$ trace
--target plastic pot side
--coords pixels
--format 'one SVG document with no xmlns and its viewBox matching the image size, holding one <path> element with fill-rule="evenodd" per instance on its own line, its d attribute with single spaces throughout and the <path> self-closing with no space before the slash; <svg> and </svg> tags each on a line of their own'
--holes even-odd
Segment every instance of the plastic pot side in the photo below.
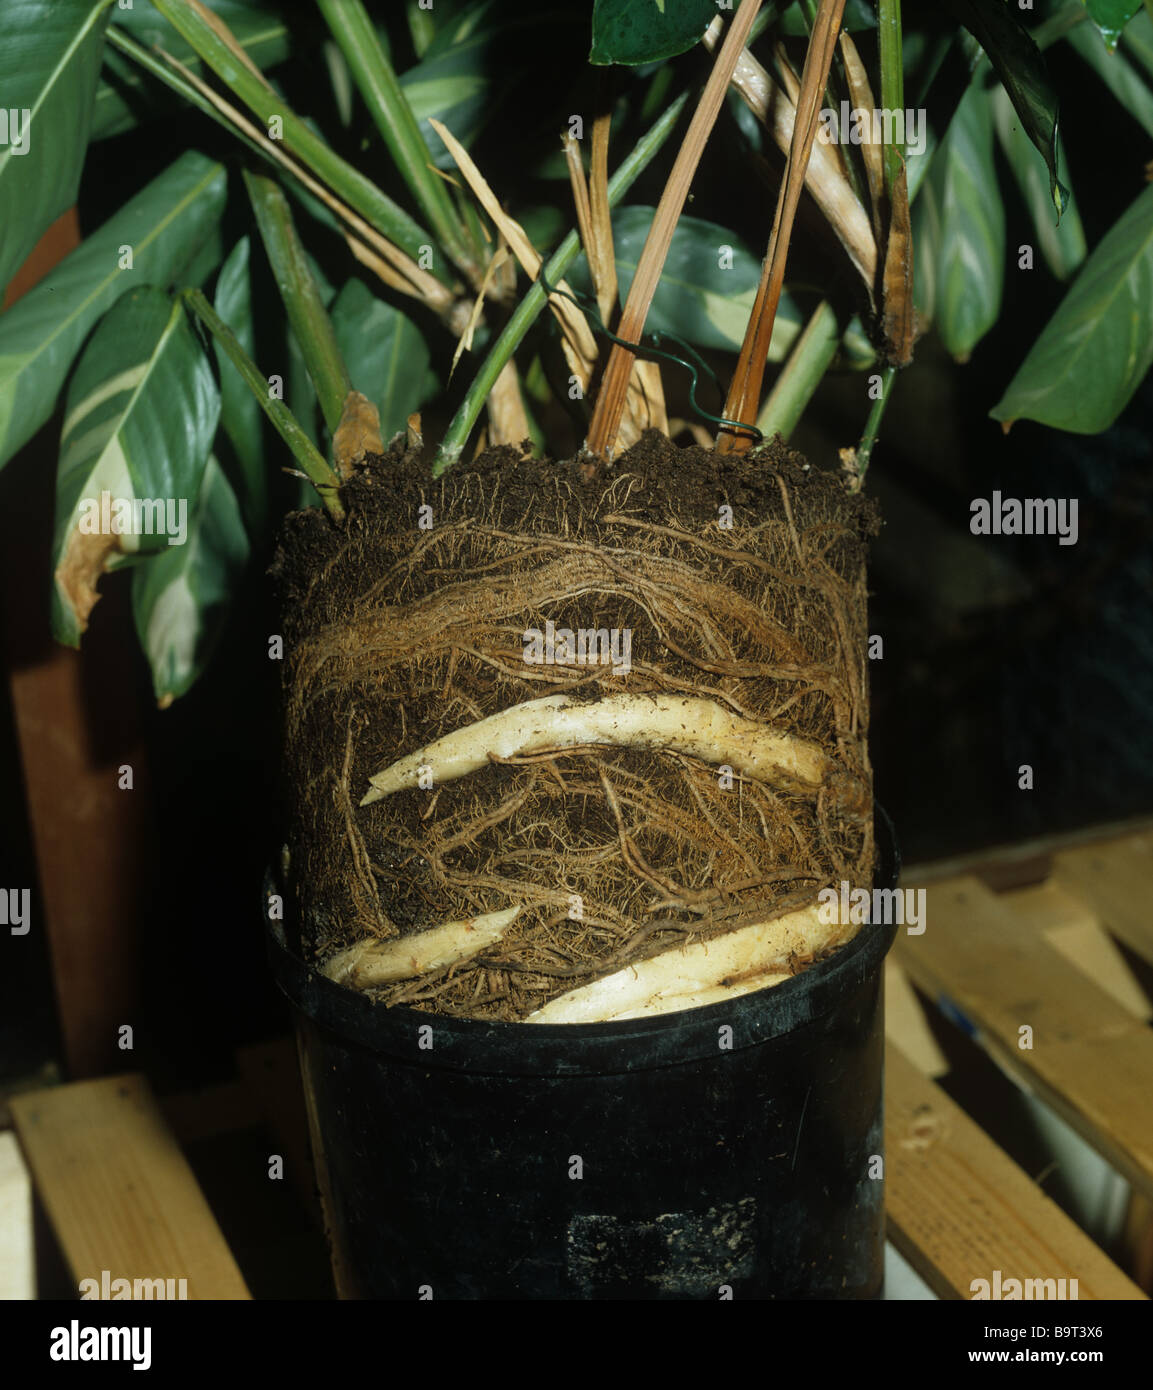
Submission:
<svg viewBox="0 0 1153 1390">
<path fill-rule="evenodd" d="M 879 1296 L 883 1271 L 883 961 L 898 927 L 866 924 L 848 946 L 788 982 L 726 1002 L 652 1018 L 605 1024 L 539 1025 L 456 1019 L 400 1007 L 389 1010 L 325 978 L 288 951 L 283 926 L 266 917 L 268 950 L 275 979 L 294 1007 L 311 1132 L 339 1294 L 346 1299 L 859 1299 Z M 899 857 L 888 816 L 877 807 L 878 889 L 897 886 Z"/>
</svg>

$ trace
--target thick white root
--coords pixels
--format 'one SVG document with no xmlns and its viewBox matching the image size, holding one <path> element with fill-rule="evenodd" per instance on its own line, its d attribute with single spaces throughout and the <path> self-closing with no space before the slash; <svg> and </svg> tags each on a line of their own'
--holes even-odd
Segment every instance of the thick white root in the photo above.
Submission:
<svg viewBox="0 0 1153 1390">
<path fill-rule="evenodd" d="M 856 927 L 833 927 L 821 921 L 818 906 L 814 904 L 769 922 L 756 923 L 711 940 L 686 947 L 676 947 L 561 995 L 526 1017 L 526 1022 L 553 1023 L 606 1022 L 665 1013 L 712 1003 L 782 982 L 792 975 L 787 963 L 791 953 L 806 955 L 841 943 L 855 933 Z"/>
<path fill-rule="evenodd" d="M 323 973 L 336 982 L 362 988 L 380 985 L 414 977 L 438 968 L 468 959 L 498 941 L 520 912 L 519 906 L 460 921 L 447 923 L 415 935 L 386 941 L 368 940 L 359 942 L 336 955 L 323 968 Z"/>
<path fill-rule="evenodd" d="M 400 790 L 417 786 L 421 768 L 426 769 L 434 784 L 454 780 L 487 765 L 490 752 L 504 759 L 545 749 L 600 744 L 666 749 L 694 756 L 716 765 L 729 765 L 736 774 L 768 781 L 784 777 L 813 786 L 820 785 L 829 761 L 819 746 L 742 717 L 707 699 L 667 694 L 615 695 L 594 703 L 579 703 L 562 694 L 525 702 L 446 735 L 370 777 L 371 789 L 359 804 L 366 805 Z"/>
</svg>

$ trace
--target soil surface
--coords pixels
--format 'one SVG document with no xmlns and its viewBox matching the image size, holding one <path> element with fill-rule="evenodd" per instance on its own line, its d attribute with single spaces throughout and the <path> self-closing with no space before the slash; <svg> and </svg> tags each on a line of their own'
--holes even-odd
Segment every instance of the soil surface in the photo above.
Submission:
<svg viewBox="0 0 1153 1390">
<path fill-rule="evenodd" d="M 652 432 L 600 476 L 582 482 L 579 459 L 556 462 L 496 448 L 434 482 L 419 455 L 400 448 L 370 460 L 343 491 L 348 519 L 339 529 L 317 508 L 288 517 L 274 568 L 285 614 L 285 785 L 299 950 L 316 961 L 367 936 L 388 939 L 513 906 L 522 912 L 499 944 L 475 959 L 380 989 L 381 1001 L 477 1017 L 513 1019 L 623 964 L 793 910 L 827 884 L 872 885 L 872 777 L 867 754 L 866 555 L 880 524 L 876 507 L 777 442 L 744 457 L 680 448 Z M 700 698 L 818 745 L 830 762 L 821 786 L 729 774 L 715 763 L 669 749 L 593 745 L 496 760 L 456 780 L 403 790 L 361 807 L 371 776 L 436 739 L 523 702 L 561 693 L 580 701 L 647 692 Z M 571 652 L 564 631 L 615 634 L 615 647 Z"/>
</svg>

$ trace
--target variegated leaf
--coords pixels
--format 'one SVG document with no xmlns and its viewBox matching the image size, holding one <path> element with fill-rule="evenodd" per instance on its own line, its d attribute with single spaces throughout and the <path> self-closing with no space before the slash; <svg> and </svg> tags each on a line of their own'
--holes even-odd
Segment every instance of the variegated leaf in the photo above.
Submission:
<svg viewBox="0 0 1153 1390">
<path fill-rule="evenodd" d="M 219 418 L 220 396 L 208 359 L 180 304 L 157 288 L 145 288 L 125 296 L 103 320 L 78 364 L 69 393 L 59 455 L 53 558 L 52 625 L 57 639 L 77 646 L 98 595 L 96 586 L 102 573 L 149 552 L 186 544 L 201 480 Z"/>
</svg>

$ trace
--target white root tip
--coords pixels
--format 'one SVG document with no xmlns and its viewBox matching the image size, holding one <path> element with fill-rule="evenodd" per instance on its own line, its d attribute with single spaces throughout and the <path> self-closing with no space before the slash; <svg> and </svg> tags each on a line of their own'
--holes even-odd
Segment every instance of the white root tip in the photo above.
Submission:
<svg viewBox="0 0 1153 1390">
<path fill-rule="evenodd" d="M 793 975 L 787 964 L 791 954 L 805 955 L 843 942 L 856 928 L 838 929 L 822 922 L 816 903 L 771 921 L 757 923 L 688 947 L 677 946 L 561 995 L 527 1016 L 526 1022 L 552 1023 L 605 1022 L 671 1012 L 725 999 L 779 983 Z"/>
<path fill-rule="evenodd" d="M 363 988 L 382 985 L 414 977 L 439 968 L 466 960 L 497 942 L 522 910 L 518 906 L 465 920 L 446 923 L 416 935 L 386 940 L 363 940 L 340 952 L 325 964 L 321 972 L 336 982 Z"/>
<path fill-rule="evenodd" d="M 505 759 L 546 749 L 602 744 L 669 750 L 696 757 L 712 764 L 731 766 L 736 774 L 767 780 L 786 779 L 813 787 L 821 784 L 830 763 L 820 746 L 736 714 L 710 700 L 678 694 L 615 695 L 599 701 L 580 704 L 561 694 L 521 703 L 449 734 L 374 774 L 361 806 L 417 784 L 423 769 L 434 784 L 456 779 L 488 765 L 490 753 Z"/>
</svg>

